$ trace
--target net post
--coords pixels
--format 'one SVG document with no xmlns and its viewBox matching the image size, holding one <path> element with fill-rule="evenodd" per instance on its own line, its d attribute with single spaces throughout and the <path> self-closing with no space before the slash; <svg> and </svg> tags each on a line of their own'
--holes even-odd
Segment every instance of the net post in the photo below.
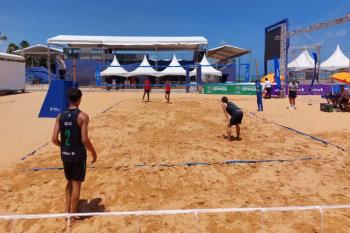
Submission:
<svg viewBox="0 0 350 233">
<path fill-rule="evenodd" d="M 189 67 L 187 64 L 186 69 L 186 93 L 189 93 L 190 91 L 190 74 Z"/>
</svg>

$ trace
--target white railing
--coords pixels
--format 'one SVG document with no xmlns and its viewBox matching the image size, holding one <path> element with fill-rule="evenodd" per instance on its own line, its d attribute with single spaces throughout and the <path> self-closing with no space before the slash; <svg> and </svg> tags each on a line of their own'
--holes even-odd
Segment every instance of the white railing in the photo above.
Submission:
<svg viewBox="0 0 350 233">
<path fill-rule="evenodd" d="M 91 217 L 96 216 L 103 217 L 107 217 L 144 216 L 168 215 L 189 214 L 194 214 L 199 222 L 199 215 L 202 214 L 225 213 L 232 213 L 239 212 L 243 213 L 252 212 L 258 212 L 262 213 L 271 212 L 279 212 L 302 211 L 310 211 L 315 210 L 320 212 L 320 229 L 321 233 L 324 233 L 324 210 L 337 209 L 350 209 L 350 204 L 345 205 L 330 205 L 308 206 L 300 206 L 278 207 L 263 207 L 241 208 L 224 208 L 202 209 L 191 209 L 169 210 L 157 210 L 135 211 L 107 212 L 76 213 L 72 214 L 67 213 L 45 214 L 34 214 L 4 215 L 0 215 L 0 220 L 12 221 L 11 233 L 14 229 L 14 223 L 16 220 L 35 219 L 65 218 L 67 218 L 67 232 L 70 232 L 70 217 Z M 262 221 L 261 232 L 263 232 L 263 214 L 262 217 Z"/>
</svg>

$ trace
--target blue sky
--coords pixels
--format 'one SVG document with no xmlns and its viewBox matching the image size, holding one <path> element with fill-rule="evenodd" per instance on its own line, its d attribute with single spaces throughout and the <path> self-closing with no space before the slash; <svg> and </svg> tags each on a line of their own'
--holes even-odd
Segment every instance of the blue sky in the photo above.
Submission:
<svg viewBox="0 0 350 233">
<path fill-rule="evenodd" d="M 214 1 L 204 0 L 200 1 L 180 0 L 167 1 L 163 0 L 134 1 L 130 0 L 102 0 L 98 1 L 78 0 L 43 1 L 39 0 L 0 0 L 0 31 L 8 36 L 8 41 L 18 43 L 24 38 L 32 44 L 46 42 L 47 38 L 61 34 L 101 35 L 164 36 L 190 36 L 202 35 L 208 39 L 210 48 L 226 43 L 253 50 L 251 57 L 261 61 L 263 56 L 264 36 L 264 27 L 284 18 L 289 18 L 291 28 L 306 26 L 312 23 L 326 20 L 344 15 L 350 8 L 350 0 L 295 0 L 291 1 L 261 0 L 238 0 Z M 343 46 L 346 53 L 350 55 L 349 35 L 350 23 L 330 29 L 301 36 L 292 40 L 292 44 L 307 44 L 322 43 L 325 47 L 323 56 L 328 56 L 335 48 L 336 44 Z M 7 44 L 3 42 L 0 46 L 0 51 L 6 50 Z"/>
</svg>

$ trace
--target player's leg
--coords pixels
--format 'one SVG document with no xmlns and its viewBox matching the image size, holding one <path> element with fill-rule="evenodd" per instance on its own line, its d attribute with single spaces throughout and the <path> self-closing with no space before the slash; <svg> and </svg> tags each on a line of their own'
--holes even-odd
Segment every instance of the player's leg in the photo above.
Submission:
<svg viewBox="0 0 350 233">
<path fill-rule="evenodd" d="M 72 190 L 72 182 L 70 179 L 68 182 L 67 180 L 66 191 L 66 198 L 65 209 L 66 213 L 69 213 L 70 211 L 71 200 Z"/>
<path fill-rule="evenodd" d="M 74 181 L 73 179 L 72 184 L 72 191 L 71 198 L 70 213 L 77 213 L 78 205 L 80 196 L 81 184 L 83 182 L 79 181 Z"/>
<path fill-rule="evenodd" d="M 146 91 L 144 91 L 143 98 L 142 97 L 142 101 L 143 103 L 146 93 Z"/>
<path fill-rule="evenodd" d="M 296 100 L 295 96 L 292 100 L 293 106 L 295 109 L 295 98 Z"/>
<path fill-rule="evenodd" d="M 231 136 L 232 138 L 231 133 L 232 135 L 231 130 L 231 125 L 228 125 L 227 130 L 227 139 L 230 141 L 232 139 Z"/>
<path fill-rule="evenodd" d="M 236 139 L 240 139 L 240 124 L 236 124 Z"/>
</svg>

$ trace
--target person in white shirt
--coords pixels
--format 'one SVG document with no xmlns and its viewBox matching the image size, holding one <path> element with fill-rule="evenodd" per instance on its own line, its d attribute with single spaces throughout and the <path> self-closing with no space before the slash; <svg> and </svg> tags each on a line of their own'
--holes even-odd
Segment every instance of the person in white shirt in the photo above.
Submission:
<svg viewBox="0 0 350 233">
<path fill-rule="evenodd" d="M 296 96 L 297 98 L 298 83 L 295 78 L 289 83 L 288 88 L 289 86 L 289 102 L 290 104 L 289 109 L 296 109 L 295 102 Z"/>
<path fill-rule="evenodd" d="M 66 65 L 64 60 L 64 56 L 65 55 L 61 54 L 57 56 L 57 61 L 59 68 L 59 76 L 61 80 L 65 80 L 66 74 Z"/>
<path fill-rule="evenodd" d="M 265 78 L 265 88 L 267 95 L 266 93 L 266 98 L 269 99 L 271 98 L 272 92 L 272 85 L 270 81 L 269 82 L 268 78 Z"/>
</svg>

